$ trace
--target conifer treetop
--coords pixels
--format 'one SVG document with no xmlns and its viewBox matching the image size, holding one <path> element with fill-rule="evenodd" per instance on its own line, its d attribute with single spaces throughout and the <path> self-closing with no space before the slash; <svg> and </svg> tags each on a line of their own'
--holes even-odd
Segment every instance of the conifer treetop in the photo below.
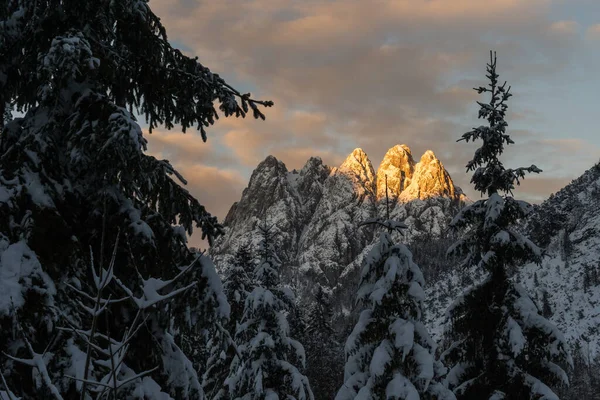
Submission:
<svg viewBox="0 0 600 400">
<path fill-rule="evenodd" d="M 474 171 L 471 181 L 476 189 L 488 197 L 463 207 L 450 223 L 452 229 L 473 228 L 449 248 L 448 253 L 463 257 L 463 266 L 478 265 L 486 270 L 503 269 L 507 266 L 529 262 L 541 262 L 542 252 L 538 247 L 514 227 L 515 223 L 529 214 L 532 209 L 530 203 L 512 198 L 512 191 L 527 172 L 540 174 L 541 170 L 534 165 L 515 169 L 506 169 L 498 157 L 503 153 L 505 145 L 514 143 L 506 131 L 508 125 L 505 120 L 507 101 L 511 96 L 509 87 L 504 83 L 499 85 L 495 52 L 490 52 L 490 61 L 487 65 L 488 86 L 474 89 L 479 93 L 491 93 L 490 103 L 476 102 L 480 105 L 479 118 L 486 118 L 489 126 L 481 126 L 463 134 L 461 140 L 468 142 L 480 139 L 484 142 L 475 152 L 473 158 L 467 165 L 467 171 Z"/>
<path fill-rule="evenodd" d="M 508 107 L 507 101 L 512 95 L 506 83 L 499 84 L 499 75 L 496 71 L 497 60 L 495 52 L 490 52 L 490 61 L 487 65 L 487 77 L 489 81 L 487 87 L 482 86 L 473 89 L 479 94 L 489 93 L 491 97 L 489 103 L 477 102 L 480 107 L 478 118 L 485 118 L 488 122 L 488 126 L 480 126 L 462 135 L 461 140 L 468 142 L 480 139 L 484 142 L 475 152 L 473 159 L 466 164 L 467 172 L 474 171 L 471 181 L 474 185 L 476 190 L 489 195 L 499 192 L 512 193 L 516 182 L 517 186 L 527 173 L 538 173 L 543 172 L 534 165 L 513 169 L 505 169 L 498 157 L 503 153 L 505 145 L 515 144 L 506 132 L 507 124 L 505 118 Z"/>
<path fill-rule="evenodd" d="M 265 288 L 270 289 L 278 286 L 280 282 L 279 272 L 278 269 L 281 262 L 275 251 L 275 236 L 271 226 L 266 224 L 266 222 L 259 226 L 260 234 L 262 238 L 260 242 L 258 252 L 260 259 L 254 271 L 254 278 L 259 284 Z"/>
</svg>

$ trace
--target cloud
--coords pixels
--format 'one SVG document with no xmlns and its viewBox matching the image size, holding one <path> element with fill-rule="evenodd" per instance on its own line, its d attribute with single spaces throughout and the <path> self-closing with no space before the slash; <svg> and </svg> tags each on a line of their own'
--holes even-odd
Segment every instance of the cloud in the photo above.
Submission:
<svg viewBox="0 0 600 400">
<path fill-rule="evenodd" d="M 240 198 L 243 190 L 247 185 L 247 180 L 234 170 L 222 169 L 215 167 L 206 166 L 201 164 L 186 164 L 188 165 L 175 164 L 176 169 L 185 177 L 188 182 L 186 189 L 205 206 L 208 212 L 218 217 L 220 222 L 224 219 L 232 204 Z M 208 246 L 205 242 L 201 240 L 201 233 L 195 231 L 189 240 L 190 245 L 203 248 Z"/>
<path fill-rule="evenodd" d="M 577 33 L 580 27 L 576 21 L 568 20 L 557 21 L 552 23 L 549 27 L 550 32 L 566 35 L 573 35 Z"/>
<path fill-rule="evenodd" d="M 534 203 L 539 203 L 548 198 L 549 194 L 555 193 L 572 181 L 577 176 L 565 177 L 555 177 L 531 176 L 531 175 L 522 180 L 520 186 L 517 186 L 514 192 L 516 197 Z"/>
<path fill-rule="evenodd" d="M 469 178 L 463 169 L 475 148 L 456 141 L 462 133 L 479 124 L 475 100 L 482 100 L 471 88 L 484 84 L 484 69 L 490 47 L 498 51 L 500 76 L 514 85 L 515 102 L 511 104 L 509 118 L 521 124 L 537 122 L 542 116 L 536 103 L 526 105 L 524 96 L 534 82 L 551 78 L 569 66 L 579 48 L 578 22 L 569 20 L 556 20 L 551 15 L 551 0 L 394 0 L 307 0 L 299 1 L 277 0 L 178 0 L 152 0 L 152 8 L 165 24 L 170 37 L 233 84 L 260 97 L 274 100 L 276 107 L 266 110 L 267 121 L 229 118 L 221 120 L 209 130 L 209 143 L 198 145 L 198 135 L 186 137 L 162 134 L 151 140 L 153 150 L 189 163 L 205 163 L 220 170 L 228 169 L 238 171 L 242 177 L 268 154 L 274 154 L 292 168 L 300 168 L 309 156 L 320 155 L 328 165 L 338 165 L 354 147 L 363 147 L 376 167 L 388 148 L 401 143 L 409 145 L 417 158 L 427 149 L 432 149 L 451 173 L 454 180 L 468 192 Z M 509 151 L 509 164 L 551 163 L 544 169 L 558 170 L 560 163 L 571 165 L 573 149 L 565 144 L 540 142 L 541 134 L 527 129 L 513 130 L 525 144 Z"/>
<path fill-rule="evenodd" d="M 146 129 L 144 132 L 145 136 L 148 140 L 148 149 L 150 153 L 156 154 L 157 157 L 168 159 L 171 163 L 175 163 L 184 165 L 190 163 L 201 163 L 208 165 L 230 166 L 235 161 L 230 153 L 217 152 L 214 141 L 203 142 L 199 133 L 192 130 L 184 134 L 175 130 L 171 131 L 155 130 L 150 135 Z"/>
<path fill-rule="evenodd" d="M 596 24 L 589 27 L 588 28 L 586 33 L 588 38 L 592 40 L 600 40 L 600 23 Z"/>
</svg>

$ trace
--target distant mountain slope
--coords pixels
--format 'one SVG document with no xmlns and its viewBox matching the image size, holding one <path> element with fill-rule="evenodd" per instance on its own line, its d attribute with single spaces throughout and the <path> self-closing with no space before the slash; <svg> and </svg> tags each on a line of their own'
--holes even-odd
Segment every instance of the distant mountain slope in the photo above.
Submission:
<svg viewBox="0 0 600 400">
<path fill-rule="evenodd" d="M 547 256 L 540 266 L 529 264 L 518 268 L 514 278 L 526 287 L 539 306 L 560 329 L 569 341 L 581 340 L 583 345 L 589 344 L 589 349 L 592 356 L 598 355 L 600 346 L 600 163 L 541 204 L 535 207 L 524 228 L 535 242 L 546 248 Z M 437 281 L 432 281 L 426 290 L 429 304 L 428 311 L 428 323 L 437 338 L 441 338 L 445 310 L 452 300 L 467 286 L 482 278 L 478 271 L 457 271 L 448 266 L 449 272 L 441 275 Z"/>
</svg>

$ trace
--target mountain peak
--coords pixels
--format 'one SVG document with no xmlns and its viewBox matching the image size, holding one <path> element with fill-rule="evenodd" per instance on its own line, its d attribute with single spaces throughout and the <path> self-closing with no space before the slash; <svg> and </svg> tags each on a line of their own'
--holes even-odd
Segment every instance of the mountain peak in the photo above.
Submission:
<svg viewBox="0 0 600 400">
<path fill-rule="evenodd" d="M 413 176 L 410 183 L 402 194 L 403 199 L 408 200 L 417 198 L 422 199 L 433 197 L 449 197 L 454 199 L 456 196 L 455 188 L 451 178 L 441 162 L 431 150 L 427 150 L 421 157 L 419 162 L 416 164 Z"/>
<path fill-rule="evenodd" d="M 426 150 L 424 154 L 423 153 L 422 158 L 438 159 L 437 158 L 435 154 L 432 150 Z"/>
<path fill-rule="evenodd" d="M 352 152 L 335 172 L 350 177 L 354 183 L 354 187 L 364 186 L 367 192 L 373 193 L 376 179 L 375 172 L 371 162 L 366 153 L 360 148 L 355 148 Z"/>
<path fill-rule="evenodd" d="M 394 146 L 387 151 L 377 171 L 377 197 L 380 199 L 386 197 L 386 177 L 387 183 L 388 194 L 393 198 L 397 198 L 404 189 L 409 185 L 415 168 L 415 163 L 410 148 L 404 144 Z"/>
<path fill-rule="evenodd" d="M 282 162 L 278 160 L 275 156 L 271 155 L 268 155 L 263 161 L 258 164 L 257 168 L 258 168 L 263 165 L 272 166 L 276 165 L 280 163 L 283 164 Z"/>
<path fill-rule="evenodd" d="M 362 148 L 355 148 L 348 156 L 346 159 L 345 163 L 349 161 L 355 161 L 361 164 L 365 163 L 368 159 L 368 155 L 366 154 Z"/>
<path fill-rule="evenodd" d="M 340 171 L 344 170 L 348 170 L 356 173 L 357 171 L 367 169 L 372 169 L 372 165 L 369 159 L 367 154 L 360 148 L 356 148 L 350 153 L 342 164 L 339 168 Z"/>
<path fill-rule="evenodd" d="M 420 162 L 427 163 L 436 162 L 434 161 L 439 161 L 439 160 L 432 150 L 427 150 L 422 156 L 420 160 Z"/>
</svg>

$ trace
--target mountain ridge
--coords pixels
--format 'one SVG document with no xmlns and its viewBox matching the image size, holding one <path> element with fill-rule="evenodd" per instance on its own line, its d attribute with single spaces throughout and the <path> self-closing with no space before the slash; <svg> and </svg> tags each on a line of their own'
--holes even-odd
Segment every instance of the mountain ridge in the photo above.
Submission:
<svg viewBox="0 0 600 400">
<path fill-rule="evenodd" d="M 429 149 L 416 163 L 409 148 L 405 143 L 391 147 L 376 170 L 365 151 L 359 148 L 354 149 L 338 167 L 328 167 L 320 157 L 311 157 L 301 169 L 289 171 L 283 162 L 271 155 L 257 165 L 239 201 L 233 204 L 224 221 L 225 233 L 210 251 L 217 263 L 226 265 L 237 248 L 246 242 L 256 246 L 258 225 L 264 221 L 273 226 L 278 239 L 279 256 L 287 267 L 284 274 L 321 283 L 331 288 L 336 286 L 343 273 L 373 241 L 377 233 L 373 228 L 357 228 L 364 220 L 387 213 L 385 183 L 387 178 L 390 217 L 404 220 L 408 227 L 404 239 L 425 235 L 440 235 L 446 228 L 451 216 L 466 198 L 454 183 L 440 160 Z M 347 279 L 354 279 L 353 273 L 345 273 Z M 311 288 L 306 288 L 307 296 Z"/>
</svg>

